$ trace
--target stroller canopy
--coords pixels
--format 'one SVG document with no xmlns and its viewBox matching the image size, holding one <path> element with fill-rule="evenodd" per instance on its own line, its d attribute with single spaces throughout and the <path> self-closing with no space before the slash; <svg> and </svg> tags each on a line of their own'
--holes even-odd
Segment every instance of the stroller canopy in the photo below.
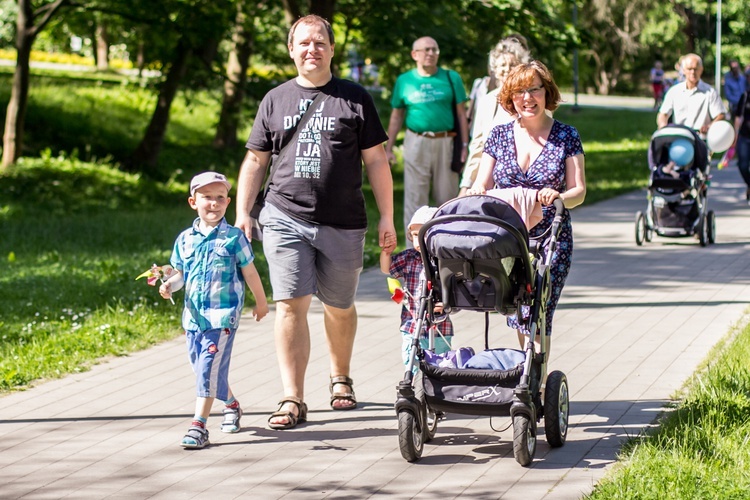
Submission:
<svg viewBox="0 0 750 500">
<path fill-rule="evenodd" d="M 494 223 L 470 220 L 457 220 L 441 222 L 436 220 L 434 225 L 428 228 L 425 235 L 426 249 L 433 256 L 443 259 L 461 259 L 465 258 L 488 259 L 522 256 L 527 251 L 528 233 L 525 224 L 515 209 L 500 199 L 485 195 L 474 195 L 454 199 L 443 204 L 433 216 L 433 220 L 452 215 L 472 215 L 485 216 L 500 220 L 516 229 L 523 241 L 519 242 L 519 238 L 504 228 Z"/>
<path fill-rule="evenodd" d="M 528 232 L 520 215 L 509 204 L 495 197 L 483 195 L 476 195 L 454 199 L 441 206 L 431 220 L 427 222 L 420 232 L 420 242 L 427 280 L 433 281 L 441 297 L 446 311 L 466 309 L 478 311 L 496 311 L 502 314 L 510 314 L 516 311 L 519 288 L 532 281 L 530 260 L 528 250 Z"/>
<path fill-rule="evenodd" d="M 654 132 L 651 138 L 648 154 L 649 166 L 651 170 L 669 163 L 669 149 L 671 144 L 678 139 L 686 139 L 694 146 L 694 153 L 692 163 L 684 167 L 698 169 L 705 172 L 708 166 L 708 151 L 705 142 L 698 136 L 697 132 L 688 127 L 681 125 L 670 124 L 665 127 Z"/>
</svg>

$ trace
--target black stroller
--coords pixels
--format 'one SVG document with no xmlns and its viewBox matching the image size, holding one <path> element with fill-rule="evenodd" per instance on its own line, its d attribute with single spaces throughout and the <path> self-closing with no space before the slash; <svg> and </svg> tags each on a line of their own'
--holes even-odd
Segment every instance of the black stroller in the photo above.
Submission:
<svg viewBox="0 0 750 500">
<path fill-rule="evenodd" d="M 648 157 L 651 176 L 648 188 L 646 213 L 639 211 L 636 214 L 635 239 L 638 246 L 651 241 L 654 233 L 666 237 L 676 237 L 697 236 L 701 246 L 716 242 L 715 213 L 707 208 L 707 190 L 710 177 L 710 163 L 706 143 L 691 129 L 681 125 L 670 125 L 656 131 L 652 136 L 649 147 Z M 688 140 L 693 146 L 694 152 L 692 161 L 686 165 L 674 168 L 669 166 L 669 150 L 675 140 Z"/>
<path fill-rule="evenodd" d="M 523 467 L 530 464 L 536 451 L 537 425 L 543 415 L 546 439 L 553 448 L 565 444 L 568 426 L 569 399 L 567 379 L 561 371 L 553 371 L 547 378 L 543 406 L 541 388 L 546 371 L 546 311 L 550 282 L 549 262 L 556 247 L 563 207 L 561 200 L 555 200 L 556 215 L 550 231 L 538 240 L 529 240 L 528 232 L 519 214 L 507 203 L 491 196 L 478 195 L 454 199 L 441 206 L 431 220 L 424 224 L 418 235 L 425 271 L 425 279 L 421 285 L 417 326 L 404 379 L 399 383 L 395 407 L 398 417 L 400 451 L 408 462 L 420 460 L 425 443 L 434 437 L 439 419 L 446 412 L 487 416 L 512 416 L 514 457 Z M 506 369 L 463 369 L 439 366 L 427 361 L 432 351 L 420 349 L 419 332 L 429 331 L 431 347 L 434 343 L 432 324 L 442 318 L 434 313 L 435 302 L 443 302 L 443 315 L 465 310 L 485 312 L 485 351 L 481 354 L 500 355 L 512 354 L 520 362 Z M 517 314 L 520 321 L 529 327 L 525 350 L 489 349 L 489 324 L 491 311 L 506 315 Z M 533 340 L 538 334 L 541 348 L 537 351 Z M 521 314 L 522 306 L 528 306 L 529 314 Z M 413 373 L 418 362 L 419 372 Z"/>
</svg>

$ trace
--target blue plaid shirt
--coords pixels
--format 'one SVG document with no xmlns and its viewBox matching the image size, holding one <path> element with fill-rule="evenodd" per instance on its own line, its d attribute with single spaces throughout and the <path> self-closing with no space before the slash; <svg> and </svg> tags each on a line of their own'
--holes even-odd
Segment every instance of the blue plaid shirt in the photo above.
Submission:
<svg viewBox="0 0 750 500">
<path fill-rule="evenodd" d="M 425 279 L 424 266 L 420 252 L 411 247 L 392 256 L 392 261 L 389 270 L 391 276 L 398 279 L 403 279 L 405 288 L 409 291 L 411 297 L 407 295 L 402 302 L 401 323 L 400 331 L 404 333 L 413 334 L 417 325 L 416 317 L 419 311 L 419 301 L 421 293 L 420 281 Z M 449 317 L 445 321 L 436 325 L 437 329 L 445 336 L 453 336 L 453 326 Z M 428 336 L 425 330 L 419 334 L 423 339 Z"/>
<path fill-rule="evenodd" d="M 254 261 L 254 256 L 249 242 L 242 231 L 228 224 L 224 218 L 208 235 L 202 234 L 199 229 L 200 218 L 197 218 L 191 227 L 180 234 L 176 240 L 170 262 L 173 267 L 183 273 L 185 285 L 185 299 L 182 320 L 182 327 L 188 331 L 202 331 L 221 328 L 237 328 L 244 302 L 245 282 L 240 270 Z"/>
</svg>

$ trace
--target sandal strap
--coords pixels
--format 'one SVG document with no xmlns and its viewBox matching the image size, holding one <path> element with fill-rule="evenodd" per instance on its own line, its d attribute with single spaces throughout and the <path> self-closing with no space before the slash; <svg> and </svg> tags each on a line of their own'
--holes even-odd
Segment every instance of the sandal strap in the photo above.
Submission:
<svg viewBox="0 0 750 500">
<path fill-rule="evenodd" d="M 340 376 L 330 377 L 330 390 L 332 393 L 334 385 L 341 384 L 348 385 L 353 392 L 353 380 L 347 376 L 342 375 Z"/>
<path fill-rule="evenodd" d="M 300 398 L 293 396 L 286 396 L 281 400 L 280 400 L 278 404 L 280 409 L 287 402 L 294 404 L 298 407 L 298 410 L 301 409 L 304 404 L 303 400 Z"/>
</svg>

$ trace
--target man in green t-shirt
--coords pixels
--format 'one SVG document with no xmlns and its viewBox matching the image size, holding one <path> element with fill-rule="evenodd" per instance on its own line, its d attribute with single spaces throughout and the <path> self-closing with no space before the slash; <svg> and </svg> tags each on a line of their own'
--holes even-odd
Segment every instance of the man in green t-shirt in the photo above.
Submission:
<svg viewBox="0 0 750 500">
<path fill-rule="evenodd" d="M 461 156 L 462 163 L 466 159 L 468 142 L 468 127 L 465 109 L 466 93 L 461 77 L 455 71 L 438 68 L 439 50 L 437 42 L 431 37 L 421 37 L 414 42 L 411 55 L 416 63 L 416 68 L 402 74 L 396 79 L 391 102 L 393 108 L 389 123 L 386 153 L 391 164 L 395 161 L 393 149 L 396 138 L 405 120 L 407 130 L 404 140 L 404 228 L 419 207 L 426 205 L 439 205 L 457 196 L 459 175 L 450 168 L 453 153 L 454 123 L 453 108 L 456 111 L 463 145 Z M 430 201 L 431 184 L 434 203 Z"/>
</svg>

